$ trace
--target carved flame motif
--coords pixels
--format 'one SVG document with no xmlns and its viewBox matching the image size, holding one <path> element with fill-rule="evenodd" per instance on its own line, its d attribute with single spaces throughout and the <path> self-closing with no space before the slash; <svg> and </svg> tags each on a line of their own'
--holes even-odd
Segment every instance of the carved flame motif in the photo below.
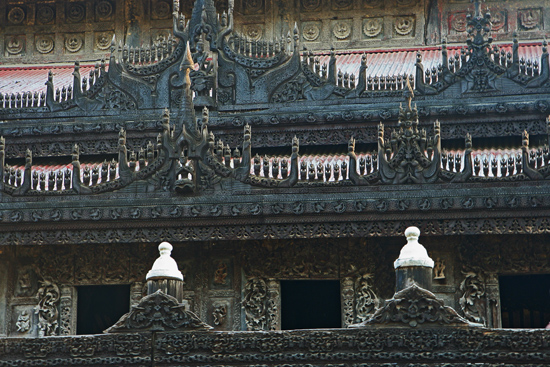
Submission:
<svg viewBox="0 0 550 367">
<path fill-rule="evenodd" d="M 411 85 L 407 80 L 409 90 L 405 92 L 407 103 L 406 109 L 400 107 L 398 124 L 400 129 L 392 131 L 390 139 L 384 139 L 384 127 L 380 123 L 378 143 L 379 149 L 380 179 L 385 183 L 412 183 L 433 182 L 437 179 L 440 168 L 440 129 L 439 122 L 435 122 L 433 135 L 429 137 L 424 129 L 418 130 L 418 111 L 416 107 L 412 108 L 411 101 L 414 96 Z"/>
<path fill-rule="evenodd" d="M 372 315 L 379 306 L 380 301 L 376 294 L 375 294 L 371 283 L 372 279 L 372 274 L 364 274 L 359 276 L 355 283 L 355 289 L 356 299 L 355 303 L 356 315 L 356 321 L 361 322 L 365 321 L 372 316 Z"/>
</svg>

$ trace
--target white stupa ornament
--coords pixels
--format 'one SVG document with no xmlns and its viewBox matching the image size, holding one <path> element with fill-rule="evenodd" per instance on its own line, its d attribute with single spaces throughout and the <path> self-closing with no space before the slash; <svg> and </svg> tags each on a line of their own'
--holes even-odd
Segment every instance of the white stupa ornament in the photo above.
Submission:
<svg viewBox="0 0 550 367">
<path fill-rule="evenodd" d="M 176 262 L 171 256 L 171 252 L 173 247 L 170 243 L 166 242 L 162 242 L 158 247 L 160 253 L 160 257 L 156 259 L 151 269 L 146 276 L 146 280 L 155 279 L 172 279 L 183 280 L 183 275 L 179 270 Z"/>
<path fill-rule="evenodd" d="M 429 256 L 425 247 L 418 242 L 418 239 L 420 235 L 420 230 L 416 227 L 408 227 L 404 232 L 408 242 L 401 250 L 399 257 L 394 263 L 394 267 L 395 269 L 403 267 L 423 267 L 434 268 L 434 261 Z"/>
</svg>

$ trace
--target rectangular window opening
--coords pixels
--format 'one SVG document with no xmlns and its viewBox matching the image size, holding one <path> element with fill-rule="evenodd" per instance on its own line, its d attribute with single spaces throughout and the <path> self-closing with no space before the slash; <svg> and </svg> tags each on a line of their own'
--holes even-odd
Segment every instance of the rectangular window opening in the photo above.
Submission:
<svg viewBox="0 0 550 367">
<path fill-rule="evenodd" d="M 283 280 L 281 283 L 281 325 L 282 330 L 303 329 L 332 328 L 341 328 L 341 320 L 340 282 L 337 280 Z"/>
<path fill-rule="evenodd" d="M 130 289 L 130 285 L 99 285 L 95 286 L 81 286 L 77 287 L 78 292 L 77 311 L 77 335 L 100 334 L 119 320 L 120 317 L 129 311 Z"/>
<path fill-rule="evenodd" d="M 542 275 L 528 275 L 500 276 L 499 280 L 502 318 L 502 328 L 544 328 L 550 325 L 550 274 L 544 274 Z"/>
</svg>

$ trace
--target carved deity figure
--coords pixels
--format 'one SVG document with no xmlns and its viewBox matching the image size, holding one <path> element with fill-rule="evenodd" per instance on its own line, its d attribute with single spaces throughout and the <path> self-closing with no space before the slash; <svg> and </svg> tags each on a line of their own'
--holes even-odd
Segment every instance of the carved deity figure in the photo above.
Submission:
<svg viewBox="0 0 550 367">
<path fill-rule="evenodd" d="M 216 270 L 214 276 L 214 282 L 215 284 L 219 284 L 221 285 L 226 284 L 226 279 L 228 274 L 227 271 L 227 266 L 224 262 L 220 262 L 217 269 Z"/>
<path fill-rule="evenodd" d="M 435 262 L 434 269 L 434 279 L 445 279 L 445 276 L 444 271 L 446 267 L 445 262 L 443 259 L 437 258 Z"/>
</svg>

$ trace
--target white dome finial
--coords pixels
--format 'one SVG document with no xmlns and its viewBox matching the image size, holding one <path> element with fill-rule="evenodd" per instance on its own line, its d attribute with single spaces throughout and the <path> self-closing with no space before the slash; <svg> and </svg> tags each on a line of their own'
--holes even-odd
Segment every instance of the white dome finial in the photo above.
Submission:
<svg viewBox="0 0 550 367">
<path fill-rule="evenodd" d="M 179 270 L 176 261 L 170 256 L 172 251 L 173 247 L 169 242 L 163 242 L 158 246 L 160 257 L 156 259 L 150 271 L 147 273 L 146 280 L 162 278 L 169 279 L 174 279 L 183 280 L 183 275 Z"/>
<path fill-rule="evenodd" d="M 405 231 L 405 235 L 408 241 L 408 243 L 402 248 L 398 259 L 394 263 L 394 268 L 419 266 L 433 268 L 434 266 L 434 261 L 429 256 L 425 248 L 418 241 L 420 234 L 420 230 L 416 227 L 408 227 Z"/>
</svg>

